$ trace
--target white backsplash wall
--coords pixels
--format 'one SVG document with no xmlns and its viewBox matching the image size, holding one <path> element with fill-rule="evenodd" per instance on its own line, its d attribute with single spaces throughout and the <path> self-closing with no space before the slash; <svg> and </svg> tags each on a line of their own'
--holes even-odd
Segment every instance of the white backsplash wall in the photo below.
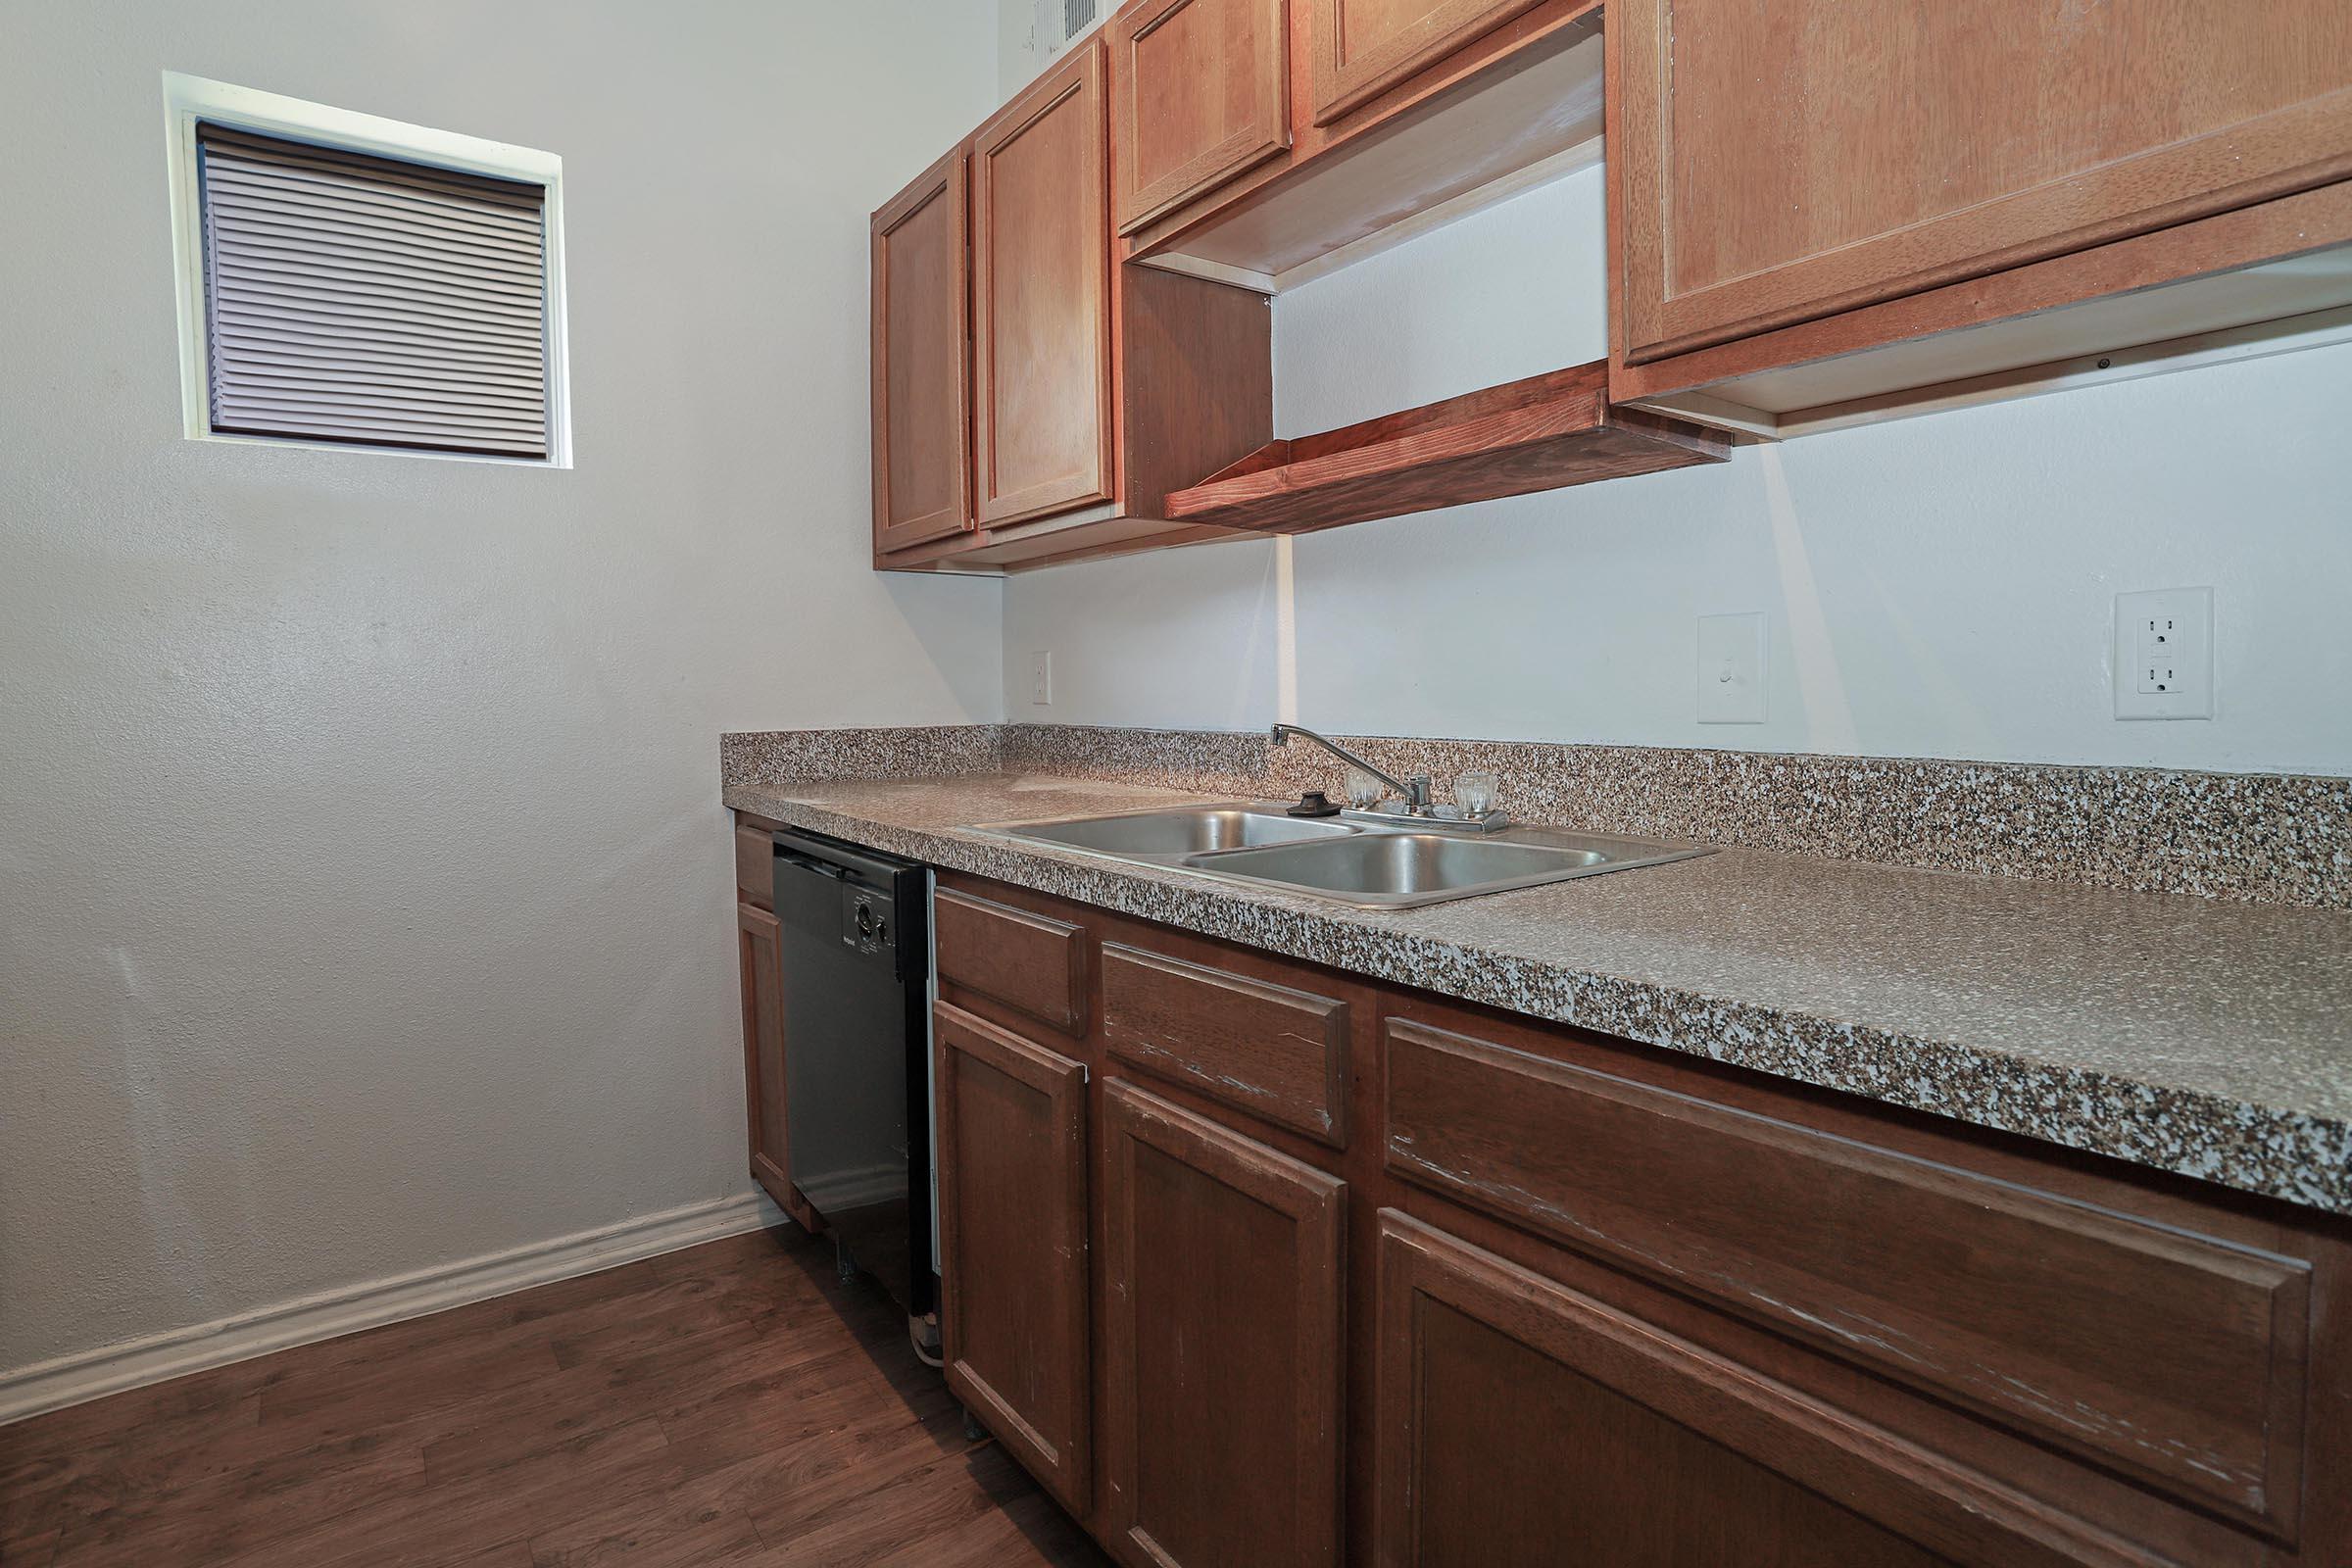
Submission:
<svg viewBox="0 0 2352 1568">
<path fill-rule="evenodd" d="M 1496 501 L 1298 537 L 1293 547 L 1296 718 L 1333 731 L 2352 774 L 2352 347 L 2338 347 L 1739 449 L 1728 464 Z M 1278 297 L 1275 307 L 1276 431 L 1295 436 L 1603 355 L 1601 170 L 1595 167 Z M 1009 579 L 1004 604 L 1007 707 L 1015 719 L 1248 729 L 1275 719 L 1285 691 L 1281 546 L 1250 540 L 1052 569 Z M 2211 585 L 2217 592 L 2217 703 L 2213 721 L 2115 721 L 2108 669 L 2113 595 L 2122 590 Z M 1753 610 L 1768 616 L 1768 721 L 1757 726 L 1695 722 L 1695 618 Z M 1030 660 L 1054 654 L 1054 705 L 1028 704 Z"/>
<path fill-rule="evenodd" d="M 674 8 L 601 0 L 39 4 L 0 0 L 0 1409 L 26 1366 L 690 1206 L 748 1197 L 729 830 L 717 794 L 722 729 L 1001 718 L 999 586 L 869 570 L 866 216 L 994 107 L 993 21 L 982 9 L 897 0 L 825 8 L 732 1 Z M 182 439 L 161 76 L 166 68 L 559 153 L 564 160 L 575 469 Z"/>
</svg>

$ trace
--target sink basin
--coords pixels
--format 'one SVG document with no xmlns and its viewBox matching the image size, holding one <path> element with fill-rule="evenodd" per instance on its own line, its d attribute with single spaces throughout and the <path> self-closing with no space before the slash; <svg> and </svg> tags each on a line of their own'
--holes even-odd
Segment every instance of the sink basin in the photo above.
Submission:
<svg viewBox="0 0 2352 1568">
<path fill-rule="evenodd" d="M 1184 861 L 1188 866 L 1335 896 L 1355 904 L 1399 906 L 1539 884 L 1606 867 L 1631 857 L 1614 857 L 1600 848 L 1492 840 L 1406 831 L 1374 831 L 1341 841 L 1284 845 L 1215 856 L 1211 864 L 1197 857 Z M 1672 855 L 1642 859 L 1647 864 Z"/>
<path fill-rule="evenodd" d="M 979 830 L 1126 860 L 1176 867 L 1213 877 L 1239 879 L 1374 908 L 1408 907 L 1692 858 L 1710 850 L 1541 828 L 1520 828 L 1490 834 L 1356 815 L 1348 820 L 1290 818 L 1278 805 L 1218 804 L 993 827 Z"/>
<path fill-rule="evenodd" d="M 1279 813 L 1235 808 L 1213 807 L 1158 810 L 1067 821 L 1018 825 L 1001 830 L 1009 836 L 1129 858 L 1175 859 L 1200 854 L 1241 850 L 1258 846 L 1285 846 L 1302 841 L 1353 838 L 1358 829 L 1330 819 L 1293 818 Z"/>
</svg>

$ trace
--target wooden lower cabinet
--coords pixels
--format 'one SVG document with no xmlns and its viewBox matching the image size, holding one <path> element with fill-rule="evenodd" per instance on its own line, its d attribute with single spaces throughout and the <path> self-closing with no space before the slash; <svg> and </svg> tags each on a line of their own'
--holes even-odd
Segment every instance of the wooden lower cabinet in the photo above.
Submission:
<svg viewBox="0 0 2352 1568">
<path fill-rule="evenodd" d="M 1091 1502 L 1091 1450 L 1086 1067 L 1078 1061 L 942 1003 L 934 1012 L 942 1260 L 942 1334 L 950 1387 L 1066 1506 L 1083 1516 Z"/>
<path fill-rule="evenodd" d="M 1115 1555 L 1138 1568 L 2344 1568 L 2352 1563 L 2352 1225 L 2333 1217 L 1575 1030 L 1471 1007 L 1005 886 L 943 873 L 938 1064 L 946 1337 L 956 1393 Z"/>
<path fill-rule="evenodd" d="M 737 894 L 737 945 L 750 1173 L 779 1205 L 807 1230 L 821 1230 L 822 1220 L 791 1182 L 787 1152 L 786 1070 L 787 1029 L 782 986 L 780 929 L 773 912 L 772 824 L 757 819 L 742 819 L 734 830 Z"/>
<path fill-rule="evenodd" d="M 787 1154 L 784 1045 L 779 926 L 775 914 L 745 901 L 737 906 L 738 949 L 751 1174 L 774 1200 L 808 1228 L 815 1228 L 814 1214 L 791 1184 Z"/>
<path fill-rule="evenodd" d="M 1856 1511 L 1867 1498 L 1925 1536 L 1973 1539 L 1995 1553 L 1973 1561 L 2062 1562 L 1970 1517 L 1967 1500 L 1937 1495 L 1886 1454 L 1857 1451 L 1865 1441 L 1783 1389 L 1584 1296 L 1405 1216 L 1389 1210 L 1379 1217 L 1378 1562 L 1385 1568 L 1545 1568 L 1563 1562 L 1667 1568 L 1804 1568 L 1847 1564 L 1914 1568 L 1950 1561 L 1933 1545 Z"/>
<path fill-rule="evenodd" d="M 1104 1093 L 1106 1468 L 1103 1534 L 1133 1561 L 1174 1568 L 1241 1568 L 1253 1563 L 1324 1568 L 1339 1562 L 1343 1314 L 1342 1234 L 1345 1183 L 1130 1084 L 1112 1081 Z"/>
</svg>

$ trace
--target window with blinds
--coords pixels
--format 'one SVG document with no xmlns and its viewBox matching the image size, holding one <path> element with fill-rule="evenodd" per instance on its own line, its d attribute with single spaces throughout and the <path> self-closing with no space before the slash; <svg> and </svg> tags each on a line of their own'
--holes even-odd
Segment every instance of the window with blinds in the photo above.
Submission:
<svg viewBox="0 0 2352 1568">
<path fill-rule="evenodd" d="M 210 427 L 221 433 L 538 459 L 549 456 L 546 192 L 542 186 L 272 137 L 199 122 L 196 125 Z"/>
</svg>

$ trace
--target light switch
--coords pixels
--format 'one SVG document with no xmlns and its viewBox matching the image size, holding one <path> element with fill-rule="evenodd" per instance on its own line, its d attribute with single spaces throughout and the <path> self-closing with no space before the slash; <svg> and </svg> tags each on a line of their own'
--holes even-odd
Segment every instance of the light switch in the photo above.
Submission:
<svg viewBox="0 0 2352 1568">
<path fill-rule="evenodd" d="M 2213 712 L 2213 594 L 2210 587 L 2122 593 L 2115 600 L 2113 683 L 2116 719 L 2210 719 Z"/>
<path fill-rule="evenodd" d="M 1763 723 L 1766 717 L 1765 679 L 1766 636 L 1765 616 L 1761 612 L 1701 616 L 1697 622 L 1696 720 L 1701 723 Z"/>
</svg>

